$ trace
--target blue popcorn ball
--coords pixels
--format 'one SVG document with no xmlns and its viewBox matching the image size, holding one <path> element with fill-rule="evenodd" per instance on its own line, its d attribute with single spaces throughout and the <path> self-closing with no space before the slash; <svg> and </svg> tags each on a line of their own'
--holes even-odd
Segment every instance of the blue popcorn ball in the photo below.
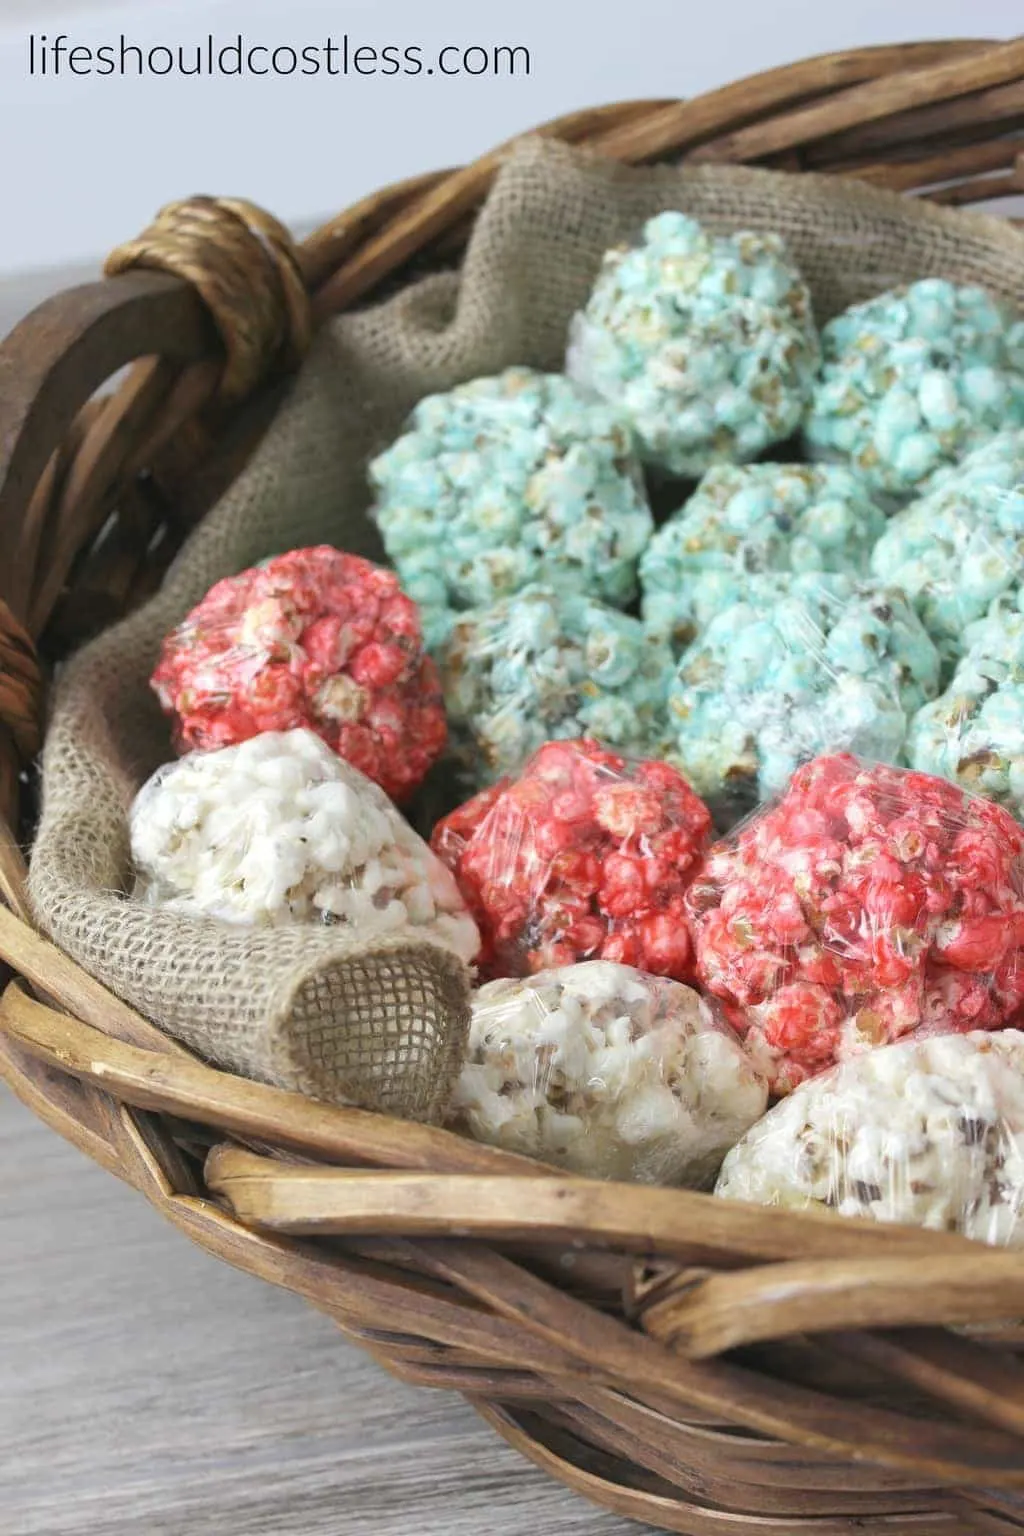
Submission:
<svg viewBox="0 0 1024 1536">
<path fill-rule="evenodd" d="M 678 663 L 668 694 L 669 756 L 708 803 L 722 828 L 783 789 L 798 766 L 822 753 L 844 750 L 881 762 L 899 762 L 910 715 L 936 695 L 939 685 L 939 655 L 902 592 L 830 573 L 803 575 L 783 573 L 750 577 L 747 596 L 716 615 Z"/>
<path fill-rule="evenodd" d="M 904 501 L 922 489 L 931 477 L 1004 428 L 1024 425 L 1024 321 L 982 289 L 928 278 L 852 307 L 826 325 L 822 333 L 824 363 L 804 432 L 811 457 L 843 460 L 860 473 L 871 491 Z"/>
<path fill-rule="evenodd" d="M 872 573 L 879 579 L 905 589 L 950 671 L 963 654 L 965 629 L 986 614 L 995 598 L 1017 594 L 1024 571 L 1024 429 L 1001 433 L 969 454 L 959 466 L 942 471 L 926 494 L 892 518 L 872 553 Z"/>
<path fill-rule="evenodd" d="M 488 605 L 537 581 L 560 590 L 585 591 L 613 606 L 626 606 L 635 598 L 637 560 L 654 526 L 628 431 L 606 405 L 586 397 L 566 378 L 513 367 L 497 377 L 479 379 L 425 399 L 415 408 L 405 433 L 370 465 L 369 476 L 378 498 L 372 512 L 405 590 L 422 608 L 428 647 L 440 645 L 457 612 Z"/>
<path fill-rule="evenodd" d="M 643 618 L 651 634 L 669 640 L 677 651 L 689 644 L 717 613 L 745 596 L 751 574 L 771 572 L 866 574 L 871 548 L 885 527 L 885 515 L 870 499 L 859 478 L 841 466 L 770 465 L 718 466 L 708 471 L 689 500 L 653 537 L 640 561 Z"/>
<path fill-rule="evenodd" d="M 907 760 L 913 768 L 952 780 L 968 791 L 999 802 L 1020 819 L 1024 814 L 1024 613 L 1000 599 L 985 618 L 969 626 L 964 635 L 965 652 L 946 691 L 915 714 L 908 733 Z"/>
<path fill-rule="evenodd" d="M 590 737 L 616 749 L 640 755 L 655 755 L 664 729 L 665 697 L 671 669 L 671 653 L 647 635 L 640 621 L 582 596 L 533 585 L 515 596 L 458 618 L 438 659 L 453 745 L 471 783 L 479 788 L 519 769 L 546 740 Z"/>
<path fill-rule="evenodd" d="M 682 213 L 669 211 L 647 222 L 641 245 L 608 251 L 587 306 L 573 321 L 567 363 L 569 375 L 613 404 L 631 425 L 645 461 L 675 474 L 697 476 L 714 464 L 746 461 L 795 432 L 810 398 L 820 353 L 809 292 L 778 235 L 747 232 L 715 237 Z"/>
</svg>

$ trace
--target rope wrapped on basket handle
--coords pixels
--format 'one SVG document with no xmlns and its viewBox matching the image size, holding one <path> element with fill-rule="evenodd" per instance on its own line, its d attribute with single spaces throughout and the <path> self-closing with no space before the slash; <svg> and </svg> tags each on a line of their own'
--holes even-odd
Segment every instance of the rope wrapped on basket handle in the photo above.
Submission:
<svg viewBox="0 0 1024 1536">
<path fill-rule="evenodd" d="M 223 401 L 238 401 L 250 393 L 272 370 L 293 368 L 307 352 L 313 333 L 312 311 L 295 244 L 287 228 L 267 212 L 243 199 L 196 196 L 166 205 L 140 236 L 116 248 L 108 258 L 103 271 L 111 277 L 135 268 L 166 271 L 191 284 L 204 300 L 223 340 L 227 356 L 219 391 Z"/>
</svg>

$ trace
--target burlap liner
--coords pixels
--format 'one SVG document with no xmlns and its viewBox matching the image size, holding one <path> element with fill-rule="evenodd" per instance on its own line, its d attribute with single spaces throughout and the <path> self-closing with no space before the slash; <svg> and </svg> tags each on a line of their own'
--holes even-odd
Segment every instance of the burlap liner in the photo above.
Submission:
<svg viewBox="0 0 1024 1536">
<path fill-rule="evenodd" d="M 434 1118 L 444 1106 L 464 1046 L 469 978 L 459 961 L 411 933 L 377 943 L 310 928 L 252 932 L 145 910 L 124 899 L 129 870 L 126 810 L 140 782 L 170 754 L 168 733 L 146 684 L 162 638 L 215 580 L 285 548 L 323 541 L 379 558 L 380 542 L 367 517 L 366 460 L 390 440 L 420 397 L 515 363 L 559 369 L 571 315 L 587 296 L 605 248 L 635 235 L 644 219 L 661 210 L 682 208 L 718 231 L 748 228 L 782 233 L 811 286 L 818 320 L 895 284 L 929 275 L 976 283 L 1024 307 L 1024 235 L 995 219 L 945 210 L 832 178 L 714 167 L 626 170 L 556 144 L 531 139 L 510 155 L 476 224 L 461 272 L 428 277 L 382 305 L 337 319 L 319 338 L 257 455 L 181 552 L 157 598 L 79 653 L 57 686 L 44 756 L 42 817 L 31 863 L 30 892 L 39 921 L 61 947 L 143 1013 L 216 1063 L 263 1080 L 412 1117 Z"/>
</svg>

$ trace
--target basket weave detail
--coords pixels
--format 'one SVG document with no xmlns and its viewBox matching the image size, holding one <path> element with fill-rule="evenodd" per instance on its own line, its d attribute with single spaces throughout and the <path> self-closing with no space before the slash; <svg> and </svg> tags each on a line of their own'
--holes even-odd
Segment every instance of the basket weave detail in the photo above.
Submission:
<svg viewBox="0 0 1024 1536">
<path fill-rule="evenodd" d="M 43 693 L 43 677 L 34 642 L 24 626 L 20 624 L 5 602 L 0 601 L 0 722 L 10 730 L 20 757 L 27 767 L 40 748 Z"/>
</svg>

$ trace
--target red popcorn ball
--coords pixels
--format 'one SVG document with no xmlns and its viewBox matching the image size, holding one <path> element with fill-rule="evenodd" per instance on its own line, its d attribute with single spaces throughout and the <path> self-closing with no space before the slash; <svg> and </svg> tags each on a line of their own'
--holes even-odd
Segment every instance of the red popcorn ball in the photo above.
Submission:
<svg viewBox="0 0 1024 1536">
<path fill-rule="evenodd" d="M 719 1000 L 779 1095 L 835 1063 L 908 1034 L 945 1034 L 1019 1026 L 1024 1016 L 1024 831 L 1004 809 L 943 780 L 903 769 L 865 764 L 846 754 L 821 757 L 795 773 L 784 796 L 711 850 L 686 899 L 700 980 Z"/>
<path fill-rule="evenodd" d="M 444 749 L 447 734 L 442 695 L 434 664 L 424 652 L 418 611 L 390 571 L 325 545 L 286 553 L 216 584 L 166 641 L 151 683 L 165 712 L 173 717 L 176 750 L 212 750 L 236 744 L 263 732 L 307 727 L 398 801 L 409 796 Z"/>
<path fill-rule="evenodd" d="M 549 742 L 532 757 L 519 777 L 502 779 L 437 824 L 431 846 L 452 871 L 483 935 L 481 970 L 486 976 L 518 976 L 591 959 L 604 959 L 685 982 L 693 976 L 693 954 L 685 917 L 684 893 L 708 845 L 711 831 L 711 814 L 677 770 L 662 761 L 628 760 L 591 740 Z"/>
</svg>

